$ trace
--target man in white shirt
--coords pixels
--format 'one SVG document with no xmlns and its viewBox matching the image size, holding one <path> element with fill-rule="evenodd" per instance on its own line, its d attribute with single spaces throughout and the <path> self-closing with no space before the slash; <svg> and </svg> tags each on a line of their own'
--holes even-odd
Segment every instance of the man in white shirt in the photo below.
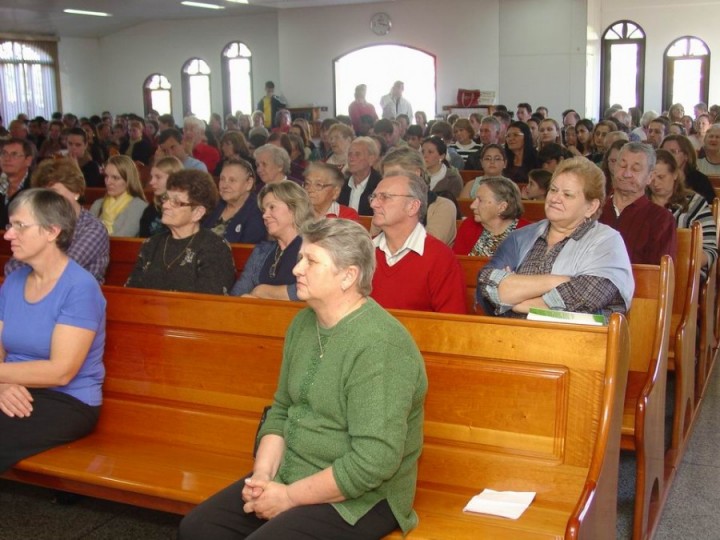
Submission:
<svg viewBox="0 0 720 540">
<path fill-rule="evenodd" d="M 361 215 L 369 216 L 373 213 L 369 201 L 369 197 L 381 180 L 381 176 L 373 167 L 379 157 L 379 150 L 376 142 L 371 137 L 357 137 L 351 144 L 348 152 L 347 165 L 350 176 L 342 188 L 338 199 L 339 203 L 353 208 Z"/>
<path fill-rule="evenodd" d="M 382 97 L 380 103 L 382 110 L 382 118 L 393 119 L 402 114 L 407 115 L 408 118 L 413 118 L 413 111 L 410 102 L 402 96 L 404 89 L 404 83 L 401 81 L 396 81 L 391 89 L 390 93 Z"/>
</svg>

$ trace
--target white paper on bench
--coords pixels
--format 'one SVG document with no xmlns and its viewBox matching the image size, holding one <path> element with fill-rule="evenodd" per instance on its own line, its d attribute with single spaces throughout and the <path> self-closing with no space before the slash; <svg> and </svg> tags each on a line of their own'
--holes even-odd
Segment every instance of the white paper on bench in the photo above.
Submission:
<svg viewBox="0 0 720 540">
<path fill-rule="evenodd" d="M 481 513 L 500 516 L 512 519 L 516 519 L 520 517 L 529 506 L 535 496 L 536 492 L 529 492 L 495 491 L 490 489 L 486 489 L 471 499 L 464 509 L 465 512 Z"/>
</svg>

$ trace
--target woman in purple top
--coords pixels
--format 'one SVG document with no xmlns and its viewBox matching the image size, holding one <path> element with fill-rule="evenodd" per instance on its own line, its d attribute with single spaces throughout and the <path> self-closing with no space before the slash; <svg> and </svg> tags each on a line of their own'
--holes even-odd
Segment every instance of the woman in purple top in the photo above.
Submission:
<svg viewBox="0 0 720 540">
<path fill-rule="evenodd" d="M 21 193 L 9 207 L 10 222 L 4 237 L 10 242 L 14 257 L 27 265 L 8 275 L 0 291 L 0 434 L 0 473 L 26 457 L 82 437 L 92 431 L 97 421 L 102 401 L 102 385 L 105 373 L 103 358 L 105 338 L 105 302 L 96 279 L 67 255 L 77 218 L 72 206 L 63 196 L 48 189 L 31 189 Z"/>
</svg>

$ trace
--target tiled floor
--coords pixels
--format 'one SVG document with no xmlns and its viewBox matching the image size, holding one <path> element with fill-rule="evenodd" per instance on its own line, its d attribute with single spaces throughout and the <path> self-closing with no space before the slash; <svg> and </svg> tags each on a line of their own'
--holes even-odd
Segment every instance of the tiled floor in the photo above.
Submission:
<svg viewBox="0 0 720 540">
<path fill-rule="evenodd" d="M 52 491 L 0 480 L 0 540 L 129 540 L 174 539 L 180 516 L 87 498 L 71 506 L 52 504 Z M 675 480 L 656 536 L 657 540 L 700 539 L 705 540 L 720 540 L 720 414 L 720 369 L 716 369 L 678 475 Z M 630 455 L 622 455 L 620 473 L 619 513 L 617 529 L 618 538 L 630 538 L 634 468 L 634 458 Z"/>
</svg>

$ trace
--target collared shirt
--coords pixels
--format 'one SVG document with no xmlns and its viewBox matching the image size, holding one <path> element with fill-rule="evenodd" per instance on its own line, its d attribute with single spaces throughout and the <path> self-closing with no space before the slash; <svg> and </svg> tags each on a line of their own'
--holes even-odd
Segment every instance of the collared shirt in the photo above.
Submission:
<svg viewBox="0 0 720 540">
<path fill-rule="evenodd" d="M 384 231 L 376 236 L 373 240 L 374 245 L 385 253 L 387 265 L 391 267 L 399 262 L 405 255 L 411 251 L 417 252 L 421 257 L 424 252 L 425 241 L 427 234 L 425 229 L 421 223 L 417 223 L 414 229 L 397 252 L 392 253 L 388 245 Z"/>
<path fill-rule="evenodd" d="M 370 178 L 370 173 L 363 181 L 356 185 L 355 182 L 354 176 L 349 178 L 348 184 L 350 188 L 350 196 L 348 206 L 358 211 L 361 197 L 367 186 Z"/>
</svg>

